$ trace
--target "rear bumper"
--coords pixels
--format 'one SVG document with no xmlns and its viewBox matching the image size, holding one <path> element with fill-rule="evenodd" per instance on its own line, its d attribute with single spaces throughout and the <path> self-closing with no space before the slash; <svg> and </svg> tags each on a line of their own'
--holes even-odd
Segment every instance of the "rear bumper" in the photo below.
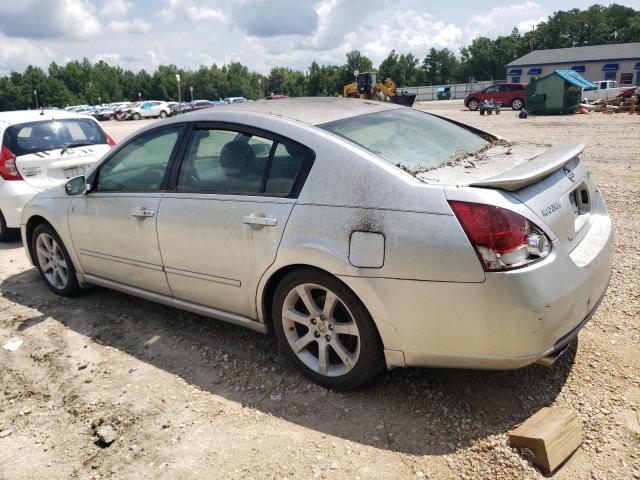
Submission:
<svg viewBox="0 0 640 480">
<path fill-rule="evenodd" d="M 9 228 L 20 228 L 22 210 L 23 206 L 38 192 L 24 181 L 4 181 L 0 180 L 0 209 Z"/>
<path fill-rule="evenodd" d="M 402 361 L 388 362 L 390 366 L 423 366 L 498 369 L 510 369 L 522 367 L 554 354 L 568 344 L 593 314 L 607 289 L 613 259 L 613 235 L 610 219 L 602 202 L 593 214 L 591 227 L 579 245 L 569 254 L 556 241 L 549 257 L 526 268 L 500 273 L 488 272 L 484 283 L 425 282 L 421 281 L 355 277 L 342 277 L 368 307 L 382 334 L 385 350 L 402 353 Z"/>
</svg>

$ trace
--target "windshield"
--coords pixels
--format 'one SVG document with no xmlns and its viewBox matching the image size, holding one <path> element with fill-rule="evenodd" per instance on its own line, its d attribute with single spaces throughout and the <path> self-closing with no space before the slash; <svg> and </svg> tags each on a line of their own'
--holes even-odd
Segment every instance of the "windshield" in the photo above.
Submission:
<svg viewBox="0 0 640 480">
<path fill-rule="evenodd" d="M 351 141 L 391 163 L 413 173 L 433 169 L 479 151 L 490 144 L 487 140 L 473 132 L 435 116 L 408 108 L 404 108 L 352 117 L 322 125 L 323 129 L 327 130 Z"/>
<path fill-rule="evenodd" d="M 100 127 L 93 120 L 75 119 L 65 119 L 63 120 L 49 120 L 13 125 L 7 128 L 4 134 L 3 143 L 14 155 L 19 156 L 63 148 L 68 145 L 77 144 L 87 145 L 107 143 L 106 137 Z"/>
</svg>

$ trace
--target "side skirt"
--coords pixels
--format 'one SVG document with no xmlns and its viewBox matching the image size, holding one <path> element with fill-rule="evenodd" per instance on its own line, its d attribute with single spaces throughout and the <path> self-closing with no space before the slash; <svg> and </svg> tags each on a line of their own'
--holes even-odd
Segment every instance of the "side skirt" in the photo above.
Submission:
<svg viewBox="0 0 640 480">
<path fill-rule="evenodd" d="M 267 333 L 267 327 L 264 323 L 242 316 L 205 306 L 177 299 L 156 293 L 111 281 L 106 279 L 85 273 L 82 280 L 87 283 L 97 285 L 165 305 L 237 325 L 262 333 Z"/>
</svg>

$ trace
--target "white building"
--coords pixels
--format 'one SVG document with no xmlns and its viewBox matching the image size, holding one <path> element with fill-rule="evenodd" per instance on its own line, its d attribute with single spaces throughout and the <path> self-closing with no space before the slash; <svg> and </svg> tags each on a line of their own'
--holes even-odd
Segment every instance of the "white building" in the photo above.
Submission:
<svg viewBox="0 0 640 480">
<path fill-rule="evenodd" d="M 623 85 L 640 85 L 640 43 L 628 43 L 624 44 L 615 44 L 543 50 L 536 50 L 517 59 L 507 65 L 507 82 L 528 83 L 532 77 L 540 77 L 551 73 L 555 70 L 573 70 L 595 82 L 602 80 L 614 80 Z"/>
</svg>

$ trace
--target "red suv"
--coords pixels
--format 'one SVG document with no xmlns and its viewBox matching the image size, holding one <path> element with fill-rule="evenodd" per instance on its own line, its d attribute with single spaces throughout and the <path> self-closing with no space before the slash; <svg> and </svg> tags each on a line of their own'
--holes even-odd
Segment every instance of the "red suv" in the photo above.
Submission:
<svg viewBox="0 0 640 480">
<path fill-rule="evenodd" d="M 468 94 L 465 98 L 464 103 L 466 107 L 473 111 L 477 110 L 485 100 L 493 100 L 498 102 L 503 106 L 510 106 L 514 110 L 519 110 L 523 108 L 525 104 L 526 92 L 526 83 L 502 83 L 487 87 L 481 91 Z"/>
</svg>

